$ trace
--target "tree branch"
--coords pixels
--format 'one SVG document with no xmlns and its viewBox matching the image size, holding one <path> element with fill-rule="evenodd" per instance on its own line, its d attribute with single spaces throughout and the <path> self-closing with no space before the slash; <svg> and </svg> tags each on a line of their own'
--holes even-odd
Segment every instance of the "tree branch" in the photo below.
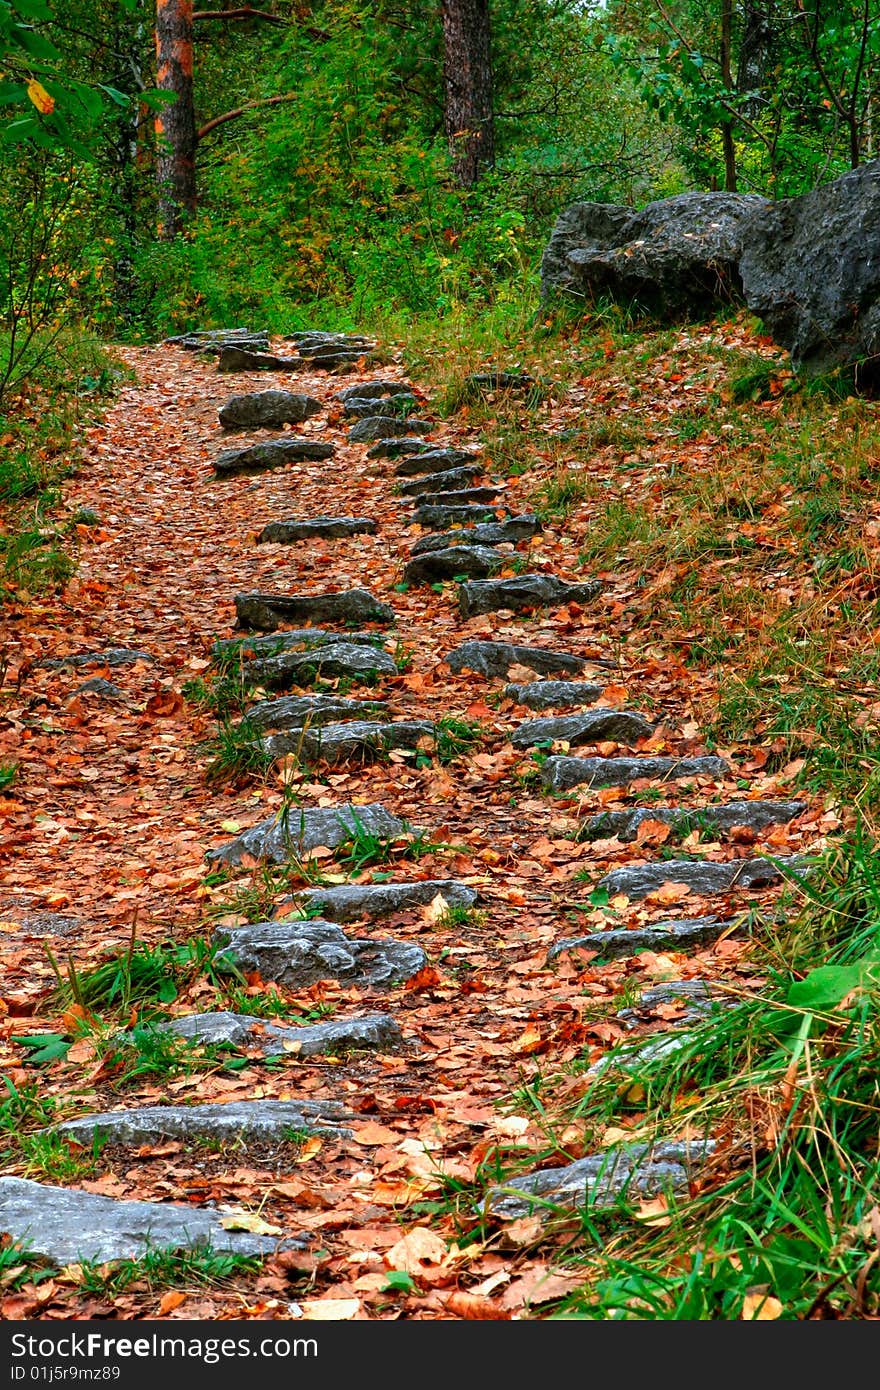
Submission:
<svg viewBox="0 0 880 1390">
<path fill-rule="evenodd" d="M 210 20 L 235 21 L 249 19 L 261 19 L 271 23 L 285 25 L 288 21 L 281 17 L 251 6 L 244 6 L 234 9 L 197 11 L 193 13 L 193 21 Z"/>
<path fill-rule="evenodd" d="M 290 93 L 257 99 L 244 103 L 239 107 L 215 117 L 204 124 L 196 133 L 196 138 L 199 142 L 216 128 L 225 123 L 241 116 L 250 110 L 264 106 L 280 104 L 298 99 L 299 93 Z"/>
</svg>

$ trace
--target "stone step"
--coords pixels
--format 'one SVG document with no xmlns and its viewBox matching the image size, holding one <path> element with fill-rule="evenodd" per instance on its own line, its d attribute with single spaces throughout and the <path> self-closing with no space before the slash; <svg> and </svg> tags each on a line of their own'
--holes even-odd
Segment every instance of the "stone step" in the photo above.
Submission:
<svg viewBox="0 0 880 1390">
<path fill-rule="evenodd" d="M 222 1142 L 244 1140 L 280 1143 L 292 1131 L 342 1138 L 350 1137 L 352 1131 L 339 1125 L 340 1118 L 351 1118 L 340 1103 L 332 1101 L 310 1101 L 246 1100 L 185 1106 L 163 1105 L 88 1114 L 59 1125 L 53 1132 L 90 1147 L 95 1140 L 121 1145 L 148 1144 L 164 1139 L 186 1139 L 212 1137 Z"/>
<path fill-rule="evenodd" d="M 291 595 L 258 593 L 237 594 L 234 600 L 237 620 L 239 628 L 271 631 L 286 622 L 326 622 L 355 625 L 365 622 L 388 624 L 395 622 L 394 610 L 365 589 L 353 589 L 332 593 Z M 340 640 L 344 640 L 345 634 L 339 633 Z"/>
<path fill-rule="evenodd" d="M 69 668 L 76 669 L 92 666 L 105 666 L 113 667 L 134 664 L 140 661 L 154 663 L 156 658 L 144 651 L 122 647 L 112 646 L 99 651 L 92 651 L 70 655 L 59 658 L 42 658 L 34 663 L 35 667 L 52 670 Z"/>
<path fill-rule="evenodd" d="M 655 727 L 636 712 L 600 709 L 581 714 L 527 721 L 514 731 L 511 741 L 515 748 L 529 748 L 539 743 L 563 740 L 572 745 L 610 741 L 631 745 L 651 735 Z"/>
<path fill-rule="evenodd" d="M 291 373 L 305 371 L 309 364 L 301 358 L 275 354 L 234 345 L 220 347 L 217 366 L 219 371 L 223 373 L 267 371 Z"/>
<path fill-rule="evenodd" d="M 615 1211 L 626 1200 L 637 1206 L 639 1199 L 662 1193 L 688 1193 L 691 1181 L 716 1147 L 711 1139 L 616 1146 L 586 1157 L 560 1168 L 543 1169 L 515 1178 L 490 1190 L 486 1202 L 486 1213 L 498 1219 L 509 1220 L 535 1215 L 549 1220 L 557 1210 Z"/>
<path fill-rule="evenodd" d="M 295 895 L 293 901 L 305 910 L 317 910 L 326 921 L 346 923 L 367 919 L 371 920 L 431 904 L 440 895 L 449 907 L 471 909 L 480 897 L 476 890 L 456 880 L 420 880 L 407 883 L 349 884 L 305 890 Z"/>
<path fill-rule="evenodd" d="M 414 456 L 435 450 L 437 446 L 433 443 L 417 436 L 404 436 L 397 438 L 384 437 L 377 440 L 367 452 L 366 459 L 383 458 L 391 459 L 408 456 Z"/>
<path fill-rule="evenodd" d="M 381 677 L 395 677 L 398 673 L 397 666 L 389 653 L 371 644 L 348 642 L 343 638 L 337 641 L 319 645 L 304 652 L 286 651 L 276 656 L 252 661 L 243 670 L 250 684 L 261 686 L 268 690 L 288 690 L 292 685 L 303 686 L 319 678 L 347 678 L 357 681 L 372 682 Z"/>
<path fill-rule="evenodd" d="M 448 652 L 443 659 L 453 672 L 458 673 L 469 670 L 487 677 L 504 676 L 512 666 L 519 665 L 537 672 L 556 672 L 575 673 L 583 669 L 588 661 L 574 655 L 543 648 L 480 640 L 466 641 Z"/>
<path fill-rule="evenodd" d="M 529 373 L 501 370 L 473 373 L 466 377 L 463 386 L 464 392 L 469 398 L 474 399 L 486 394 L 499 391 L 525 391 L 535 386 L 535 380 Z"/>
<path fill-rule="evenodd" d="M 360 419 L 349 430 L 347 436 L 349 443 L 368 443 L 408 435 L 422 435 L 433 431 L 436 427 L 434 422 L 412 417 L 398 419 L 380 414 L 374 414 Z"/>
<path fill-rule="evenodd" d="M 584 838 L 594 839 L 615 837 L 625 843 L 635 839 L 639 826 L 645 821 L 659 821 L 670 826 L 675 835 L 685 835 L 698 828 L 705 828 L 718 833 L 744 828 L 759 832 L 773 825 L 787 823 L 807 810 L 806 802 L 733 801 L 728 803 L 689 808 L 675 807 L 649 807 L 601 813 L 591 818 L 585 827 Z"/>
<path fill-rule="evenodd" d="M 410 477 L 447 471 L 475 462 L 475 452 L 463 449 L 447 448 L 433 448 L 426 444 L 422 452 L 415 451 L 396 465 L 394 472 L 397 477 Z"/>
<path fill-rule="evenodd" d="M 366 350 L 356 350 L 349 351 L 335 351 L 327 350 L 310 354 L 309 358 L 305 364 L 305 370 L 326 370 L 332 372 L 341 372 L 369 365 L 377 359 L 374 354 Z"/>
<path fill-rule="evenodd" d="M 212 648 L 213 656 L 227 659 L 240 654 L 243 658 L 276 656 L 288 651 L 313 649 L 342 642 L 349 644 L 381 648 L 385 640 L 384 634 L 371 631 L 361 632 L 347 630 L 343 632 L 311 627 L 300 629 L 279 631 L 268 635 L 216 640 Z"/>
<path fill-rule="evenodd" d="M 416 409 L 418 402 L 414 396 L 400 394 L 390 398 L 382 399 L 349 397 L 343 405 L 343 413 L 347 419 L 375 418 L 381 416 L 396 419 L 404 418 L 409 410 Z"/>
<path fill-rule="evenodd" d="M 347 718 L 373 717 L 388 711 L 384 702 L 352 699 L 330 695 L 307 695 L 303 696 L 288 696 L 256 703 L 247 709 L 246 718 L 253 726 L 273 732 L 334 723 Z"/>
<path fill-rule="evenodd" d="M 489 547 L 477 545 L 460 545 L 449 548 L 437 549 L 415 557 L 406 564 L 403 571 L 403 581 L 415 586 L 445 581 L 464 576 L 483 578 L 496 573 L 504 566 L 505 558 Z"/>
<path fill-rule="evenodd" d="M 418 497 L 429 494 L 450 492 L 462 488 L 467 489 L 472 480 L 485 471 L 478 462 L 418 476 L 398 486 L 399 495 L 407 497 Z"/>
<path fill-rule="evenodd" d="M 0 1228 L 31 1255 L 59 1268 L 91 1261 L 97 1265 L 122 1260 L 141 1260 L 149 1251 L 210 1250 L 248 1256 L 269 1256 L 279 1249 L 306 1248 L 310 1237 L 292 1234 L 279 1237 L 226 1229 L 222 1210 L 185 1204 L 120 1200 L 71 1188 L 65 1188 L 14 1177 L 1 1177 L 0 1182 Z"/>
<path fill-rule="evenodd" d="M 309 519 L 294 519 L 268 523 L 257 536 L 257 544 L 278 543 L 287 544 L 317 538 L 337 539 L 359 534 L 376 534 L 378 525 L 373 519 L 362 517 L 336 517 L 320 516 Z"/>
<path fill-rule="evenodd" d="M 259 1052 L 266 1057 L 286 1056 L 292 1059 L 359 1050 L 375 1050 L 389 1052 L 400 1047 L 403 1041 L 398 1025 L 388 1013 L 378 1013 L 336 1019 L 305 1026 L 283 1025 L 253 1016 L 222 1011 L 186 1016 L 158 1026 L 157 1030 L 204 1045 L 226 1045 Z M 332 1106 L 337 1102 L 321 1102 Z"/>
<path fill-rule="evenodd" d="M 407 828 L 404 822 L 391 814 L 379 803 L 362 805 L 342 804 L 334 807 L 301 809 L 292 808 L 286 822 L 275 816 L 268 817 L 221 846 L 209 851 L 206 856 L 210 862 L 239 865 L 245 857 L 282 864 L 292 858 L 302 858 L 317 847 L 336 848 L 361 833 L 384 837 L 392 837 L 404 834 Z"/>
<path fill-rule="evenodd" d="M 380 988 L 403 982 L 419 972 L 427 963 L 424 951 L 415 944 L 388 939 L 359 939 L 347 937 L 339 926 L 323 920 L 300 921 L 288 919 L 284 921 L 271 921 L 235 928 L 216 928 L 214 938 L 220 948 L 215 960 L 228 959 L 246 973 L 257 972 L 264 981 L 277 981 L 295 989 L 308 988 L 319 981 L 332 978 L 364 987 Z"/>
<path fill-rule="evenodd" d="M 604 685 L 588 682 L 544 680 L 520 684 L 509 684 L 504 687 L 503 695 L 524 706 L 539 710 L 591 704 L 602 695 Z"/>
<path fill-rule="evenodd" d="M 525 514 L 518 516 L 513 516 L 503 522 L 481 523 L 467 529 L 453 530 L 424 536 L 415 543 L 411 552 L 414 557 L 437 550 L 458 546 L 472 545 L 493 546 L 516 543 L 530 538 L 542 528 L 536 516 Z"/>
<path fill-rule="evenodd" d="M 299 352 L 305 356 L 315 356 L 331 351 L 348 351 L 355 352 L 375 349 L 377 345 L 376 341 L 362 334 L 315 330 L 302 330 L 289 335 L 290 341 L 294 342 Z"/>
<path fill-rule="evenodd" d="M 353 399 L 378 401 L 385 398 L 403 395 L 408 396 L 413 395 L 413 389 L 410 383 L 378 379 L 355 383 L 344 388 L 335 395 L 335 399 L 343 404 Z"/>
<path fill-rule="evenodd" d="M 392 750 L 434 749 L 436 745 L 435 725 L 427 721 L 404 721 L 384 722 L 362 720 L 326 724 L 314 729 L 304 727 L 270 735 L 261 741 L 266 753 L 275 758 L 293 754 L 304 763 L 334 765 L 355 760 L 362 762 L 371 761 Z"/>
<path fill-rule="evenodd" d="M 289 423 L 300 423 L 324 410 L 322 402 L 310 396 L 279 390 L 268 390 L 263 392 L 235 395 L 218 412 L 220 425 L 226 429 L 268 428 L 279 427 Z"/>
<path fill-rule="evenodd" d="M 640 865 L 629 865 L 613 870 L 602 878 L 596 886 L 598 890 L 605 890 L 612 897 L 623 893 L 631 900 L 639 900 L 667 883 L 686 885 L 697 895 L 706 896 L 730 892 L 735 889 L 749 891 L 766 887 L 795 878 L 805 877 L 809 863 L 802 855 L 780 856 L 778 862 L 762 856 L 725 862 L 698 860 L 670 860 Z"/>
<path fill-rule="evenodd" d="M 258 352 L 269 352 L 269 337 L 268 330 L 227 329 L 225 330 L 196 330 L 164 339 L 164 343 L 177 345 L 187 351 L 209 354 L 218 354 L 222 348 L 235 347 Z"/>
<path fill-rule="evenodd" d="M 451 491 L 434 492 L 426 495 L 430 500 L 424 504 L 439 507 L 453 507 L 457 509 L 465 506 L 489 504 L 503 496 L 505 488 L 500 486 L 492 486 L 457 488 Z M 421 506 L 418 506 L 416 516 L 421 510 Z"/>
<path fill-rule="evenodd" d="M 547 964 L 552 963 L 559 955 L 572 950 L 585 950 L 594 952 L 602 959 L 616 959 L 632 957 L 642 950 L 659 951 L 671 950 L 682 951 L 709 945 L 725 934 L 731 934 L 732 922 L 710 917 L 665 920 L 645 927 L 630 929 L 614 929 L 587 934 L 579 937 L 559 939 L 547 952 Z"/>
<path fill-rule="evenodd" d="M 531 573 L 507 579 L 475 581 L 462 585 L 459 591 L 459 609 L 462 617 L 467 618 L 503 609 L 516 612 L 571 603 L 583 604 L 591 601 L 603 588 L 599 581 L 569 584 L 554 576 L 538 573 Z"/>
<path fill-rule="evenodd" d="M 334 445 L 306 438 L 287 436 L 280 439 L 263 442 L 245 448 L 224 450 L 213 459 L 213 466 L 217 475 L 227 477 L 242 473 L 261 471 L 283 466 L 290 463 L 312 460 L 319 461 L 332 457 L 336 451 Z"/>
<path fill-rule="evenodd" d="M 722 993 L 710 982 L 699 978 L 666 982 L 642 991 L 637 1004 L 617 1012 L 616 1018 L 631 1030 L 652 1021 L 658 1016 L 657 1011 L 672 1004 L 683 1006 L 673 1022 L 675 1027 L 688 1027 L 698 1023 L 714 1013 L 735 1006 L 738 1001 L 735 996 Z M 664 1018 L 668 1027 L 673 1024 Z"/>
<path fill-rule="evenodd" d="M 579 786 L 625 786 L 639 779 L 658 781 L 677 781 L 700 776 L 720 780 L 730 774 L 730 767 L 723 759 L 713 756 L 686 757 L 680 758 L 644 755 L 636 757 L 584 758 L 557 756 L 547 758 L 541 769 L 541 783 L 546 790 L 563 791 Z"/>
<path fill-rule="evenodd" d="M 420 505 L 414 512 L 413 519 L 415 523 L 430 530 L 441 531 L 473 522 L 493 522 L 498 520 L 498 512 L 510 517 L 510 510 L 499 503 L 498 506 L 474 505 L 457 505 L 438 504 L 435 496 L 431 502 Z"/>
</svg>

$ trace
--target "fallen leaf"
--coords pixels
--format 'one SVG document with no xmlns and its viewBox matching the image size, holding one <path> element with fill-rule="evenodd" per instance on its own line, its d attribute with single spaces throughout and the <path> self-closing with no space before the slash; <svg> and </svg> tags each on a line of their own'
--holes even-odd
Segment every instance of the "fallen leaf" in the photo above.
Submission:
<svg viewBox="0 0 880 1390">
<path fill-rule="evenodd" d="M 415 1226 L 401 1240 L 387 1251 L 384 1257 L 387 1268 L 402 1270 L 411 1275 L 416 1276 L 424 1271 L 427 1266 L 438 1266 L 444 1263 L 448 1256 L 447 1244 L 434 1232 L 428 1228 Z"/>
<path fill-rule="evenodd" d="M 741 1314 L 741 1320 L 776 1320 L 781 1316 L 784 1310 L 781 1302 L 772 1295 L 760 1292 L 753 1292 L 745 1294 Z"/>
</svg>

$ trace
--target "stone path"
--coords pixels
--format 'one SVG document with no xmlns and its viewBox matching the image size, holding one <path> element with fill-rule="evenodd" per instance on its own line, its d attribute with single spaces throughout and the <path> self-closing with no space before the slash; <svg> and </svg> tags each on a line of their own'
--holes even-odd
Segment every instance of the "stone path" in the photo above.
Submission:
<svg viewBox="0 0 880 1390">
<path fill-rule="evenodd" d="M 610 647 L 587 637 L 580 615 L 603 603 L 606 584 L 575 569 L 557 575 L 541 555 L 543 523 L 529 508 L 531 483 L 495 476 L 491 460 L 454 428 L 359 335 L 298 334 L 276 352 L 264 334 L 233 331 L 175 341 L 175 376 L 200 393 L 200 413 L 177 421 L 206 510 L 191 522 L 192 553 L 164 549 L 167 604 L 150 629 L 110 594 L 106 642 L 34 661 L 48 683 L 95 664 L 174 691 L 179 672 L 235 671 L 249 695 L 245 718 L 267 757 L 286 769 L 287 799 L 271 775 L 254 795 L 196 790 L 198 814 L 156 820 L 160 842 L 181 829 L 194 856 L 216 877 L 207 894 L 281 866 L 293 881 L 262 920 L 221 920 L 212 933 L 218 957 L 255 995 L 274 981 L 280 998 L 333 1003 L 333 1018 L 299 1023 L 230 1009 L 174 1013 L 156 1029 L 185 1046 L 225 1048 L 247 1060 L 259 1097 L 198 1104 L 123 1105 L 113 1093 L 60 1128 L 69 1138 L 128 1146 L 203 1137 L 280 1147 L 292 1131 L 334 1141 L 333 1155 L 312 1179 L 330 1208 L 365 1160 L 352 1150 L 357 1119 L 392 1082 L 400 1107 L 379 1119 L 404 1123 L 410 1108 L 435 1115 L 437 1162 L 458 1152 L 468 1131 L 490 1128 L 497 1104 L 508 1109 L 537 995 L 547 1001 L 535 1024 L 553 1060 L 555 1010 L 584 1013 L 578 975 L 594 965 L 670 951 L 683 978 L 615 1015 L 637 1033 L 679 992 L 694 1011 L 709 1006 L 710 988 L 687 972 L 717 943 L 745 944 L 744 912 L 808 870 L 809 860 L 772 836 L 793 834 L 809 804 L 769 796 L 726 756 L 708 750 L 661 682 L 631 680 Z M 311 1242 L 300 1208 L 284 1208 L 273 1238 L 228 1230 L 215 1208 L 114 1198 L 0 1177 L 0 1226 L 54 1264 L 205 1243 L 250 1254 Z M 622 1144 L 567 1165 L 522 1174 L 523 1155 L 510 1154 L 513 1177 L 483 1193 L 487 1219 L 497 1223 L 585 1204 L 610 1209 L 624 1192 L 683 1191 L 712 1146 L 672 1138 L 651 1148 Z M 175 483 L 167 495 L 163 458 L 149 458 L 145 491 L 107 556 L 90 557 L 83 578 L 122 572 L 124 550 L 172 509 L 176 524 L 196 509 Z M 469 398 L 535 390 L 531 376 L 498 369 L 468 379 Z M 365 1183 L 364 1221 L 379 1221 L 382 1207 L 365 1200 L 395 1174 L 420 1175 L 411 1141 L 403 1169 L 391 1154 Z M 309 431 L 223 447 L 223 430 L 278 430 L 290 422 Z M 439 750 L 476 709 L 481 726 L 447 766 Z M 93 873 L 114 873 L 109 898 L 121 907 L 119 861 L 97 841 Z M 145 349 L 130 356 L 159 398 L 155 361 Z M 303 376 L 302 394 L 261 383 L 293 371 Z M 615 979 L 598 969 L 590 987 L 613 1004 Z M 651 851 L 658 828 L 678 846 L 675 859 Z M 134 752 L 109 806 L 141 764 Z M 7 910 L 22 912 L 35 893 L 27 885 Z M 230 399 L 226 373 L 243 373 L 243 388 Z M 111 413 L 107 438 L 123 429 L 122 409 Z M 379 868 L 360 866 L 366 852 L 383 854 Z M 590 1050 L 590 1032 L 579 1023 L 579 1048 Z M 339 370 L 359 379 L 337 390 Z M 159 923 L 161 897 L 145 909 Z M 161 733 L 149 753 L 162 757 Z"/>
</svg>

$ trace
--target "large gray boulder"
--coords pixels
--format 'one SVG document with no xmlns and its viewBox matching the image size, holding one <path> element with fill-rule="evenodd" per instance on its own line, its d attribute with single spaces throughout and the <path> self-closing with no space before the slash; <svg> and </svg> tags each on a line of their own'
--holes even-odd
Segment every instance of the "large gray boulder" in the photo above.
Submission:
<svg viewBox="0 0 880 1390">
<path fill-rule="evenodd" d="M 357 939 L 346 936 L 340 927 L 321 919 L 306 921 L 287 919 L 283 921 L 269 921 L 232 929 L 217 928 L 215 938 L 222 948 L 217 960 L 229 959 L 244 972 L 258 972 L 262 979 L 278 981 L 296 989 L 308 988 L 320 980 L 334 978 L 353 984 L 378 988 L 407 980 L 424 968 L 428 961 L 422 948 L 414 944 L 390 939 Z"/>
<path fill-rule="evenodd" d="M 712 309 L 717 304 L 741 298 L 742 288 L 739 265 L 745 236 L 750 234 L 756 212 L 769 207 L 765 200 L 752 195 L 692 192 L 653 202 L 638 211 L 615 205 L 585 202 L 570 205 L 558 218 L 542 261 L 542 292 L 566 291 L 591 300 L 608 294 L 616 299 L 634 302 L 664 318 L 676 318 Z"/>
<path fill-rule="evenodd" d="M 272 631 L 285 622 L 325 622 L 355 625 L 365 622 L 392 623 L 395 619 L 394 611 L 390 606 L 378 600 L 368 591 L 359 588 L 322 594 L 282 594 L 248 593 L 235 596 L 236 615 L 239 627 L 246 630 Z"/>
<path fill-rule="evenodd" d="M 790 351 L 794 368 L 810 376 L 863 362 L 862 379 L 876 378 L 877 366 L 870 364 L 880 353 L 880 162 L 875 160 L 801 196 L 768 205 L 749 227 L 740 259 L 740 273 L 748 307 L 759 316 L 774 340 Z"/>
<path fill-rule="evenodd" d="M 301 858 L 318 847 L 335 848 L 362 834 L 384 837 L 402 835 L 406 829 L 405 823 L 391 814 L 379 803 L 363 805 L 345 805 L 291 810 L 287 817 L 268 817 L 224 845 L 209 851 L 206 856 L 210 861 L 238 867 L 245 856 L 281 864 L 292 858 Z"/>
<path fill-rule="evenodd" d="M 63 1124 L 55 1131 L 79 1143 L 91 1144 L 96 1138 L 114 1144 L 129 1145 L 155 1142 L 164 1138 L 191 1139 L 208 1136 L 224 1142 L 240 1139 L 280 1143 L 293 1131 L 340 1137 L 350 1137 L 350 1131 L 339 1125 L 338 1120 L 346 1116 L 344 1108 L 339 1102 L 306 1100 L 277 1101 L 269 1099 L 200 1104 L 189 1106 L 160 1105 L 88 1114 Z"/>
<path fill-rule="evenodd" d="M 279 390 L 266 391 L 233 396 L 218 412 L 220 425 L 227 429 L 241 429 L 261 427 L 280 427 L 288 423 L 300 423 L 321 411 L 323 407 L 320 401 L 310 396 Z"/>
</svg>

